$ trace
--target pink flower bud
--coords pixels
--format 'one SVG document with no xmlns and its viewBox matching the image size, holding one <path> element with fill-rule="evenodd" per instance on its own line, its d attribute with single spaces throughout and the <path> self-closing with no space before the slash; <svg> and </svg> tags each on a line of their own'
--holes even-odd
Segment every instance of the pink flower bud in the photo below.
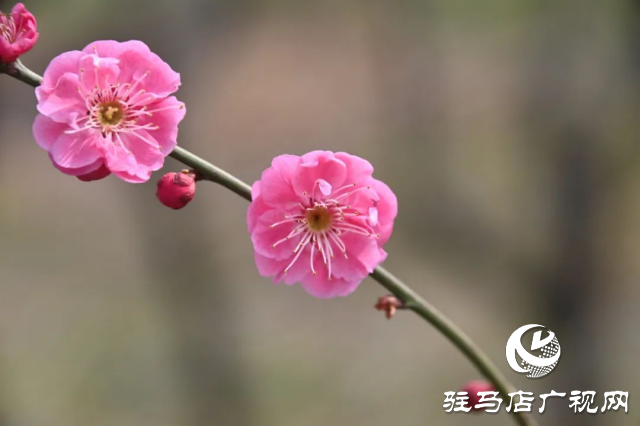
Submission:
<svg viewBox="0 0 640 426">
<path fill-rule="evenodd" d="M 186 206 L 194 197 L 196 186 L 193 174 L 186 170 L 179 173 L 172 172 L 164 175 L 157 183 L 157 191 L 156 195 L 162 204 L 173 209 L 180 209 Z"/>
<path fill-rule="evenodd" d="M 495 389 L 491 383 L 485 381 L 479 380 L 471 381 L 464 385 L 461 391 L 468 392 L 468 396 L 469 398 L 468 402 L 468 406 L 475 410 L 475 405 L 479 402 L 481 398 L 478 394 L 478 392 L 495 392 Z"/>
<path fill-rule="evenodd" d="M 0 12 L 0 62 L 7 63 L 14 62 L 18 57 L 27 52 L 34 46 L 39 36 L 35 18 L 25 7 L 22 3 L 18 3 L 13 8 L 11 13 L 6 15 Z"/>
</svg>

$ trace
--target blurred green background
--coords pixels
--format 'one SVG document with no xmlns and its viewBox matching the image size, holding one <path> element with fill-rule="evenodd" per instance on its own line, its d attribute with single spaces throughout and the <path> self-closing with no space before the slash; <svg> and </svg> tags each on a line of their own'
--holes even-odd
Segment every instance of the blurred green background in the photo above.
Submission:
<svg viewBox="0 0 640 426">
<path fill-rule="evenodd" d="M 541 425 L 637 425 L 640 272 L 640 2 L 636 0 L 496 0 L 372 1 L 357 0 L 149 1 L 27 0 L 26 5 L 39 19 L 40 42 L 22 61 L 40 74 L 54 56 L 98 39 L 141 39 L 183 76 L 179 96 L 189 110 L 180 127 L 180 144 L 251 183 L 280 153 L 301 154 L 314 149 L 342 150 L 368 158 L 399 197 L 400 212 L 385 265 L 451 317 L 479 343 L 518 389 L 536 393 L 596 390 L 600 407 L 604 391 L 630 391 L 630 413 L 573 414 L 566 399 L 549 399 L 544 415 L 535 414 Z M 33 89 L 6 76 L 0 78 L 0 426 L 193 426 L 510 425 L 504 406 L 499 415 L 446 414 L 442 407 L 445 391 L 456 390 L 479 375 L 443 337 L 413 315 L 401 313 L 390 322 L 372 307 L 384 290 L 369 278 L 349 298 L 324 301 L 310 297 L 299 287 L 279 287 L 257 275 L 245 222 L 246 202 L 222 188 L 203 181 L 190 207 L 178 212 L 162 207 L 155 198 L 155 179 L 144 185 L 127 185 L 113 177 L 89 185 L 56 171 L 30 134 L 36 105 Z M 564 354 L 554 373 L 532 381 L 508 368 L 503 348 L 514 329 L 529 323 L 543 324 L 557 333 Z M 183 166 L 169 158 L 164 171 L 178 171 Z M 0 8 L 8 11 L 14 3 L 0 0 Z"/>
</svg>

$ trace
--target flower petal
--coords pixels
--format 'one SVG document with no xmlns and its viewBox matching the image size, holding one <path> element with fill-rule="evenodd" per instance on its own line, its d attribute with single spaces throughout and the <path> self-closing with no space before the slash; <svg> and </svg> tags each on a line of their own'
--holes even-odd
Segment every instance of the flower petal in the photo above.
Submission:
<svg viewBox="0 0 640 426">
<path fill-rule="evenodd" d="M 63 123 L 71 123 L 71 118 L 73 113 L 77 115 L 86 111 L 85 101 L 78 92 L 78 88 L 79 84 L 78 75 L 70 73 L 66 73 L 58 79 L 56 86 L 52 90 L 48 91 L 41 87 L 36 88 L 36 95 L 38 99 L 38 103 L 37 108 L 40 113 L 49 117 L 55 121 Z"/>
<path fill-rule="evenodd" d="M 362 280 L 350 281 L 340 278 L 333 277 L 329 281 L 327 270 L 324 266 L 321 261 L 317 261 L 318 263 L 316 270 L 318 271 L 316 275 L 310 274 L 306 275 L 301 281 L 302 287 L 310 294 L 315 297 L 325 299 L 342 296 L 346 296 L 352 293 L 358 286 Z"/>
<path fill-rule="evenodd" d="M 53 165 L 59 170 L 65 174 L 75 176 L 80 176 L 90 174 L 94 172 L 101 167 L 104 162 L 100 159 L 89 165 L 78 168 L 68 168 L 62 167 L 57 164 L 53 160 L 50 155 L 51 160 Z"/>
<path fill-rule="evenodd" d="M 143 130 L 137 130 L 130 132 L 121 134 L 122 139 L 133 154 L 133 155 L 139 167 L 153 171 L 159 170 L 163 166 L 165 155 L 161 149 L 159 143 L 150 132 Z"/>
<path fill-rule="evenodd" d="M 101 153 L 98 147 L 96 137 L 88 131 L 74 134 L 67 134 L 63 133 L 52 146 L 50 152 L 52 161 L 58 166 L 69 169 L 76 169 L 91 165 L 101 158 Z"/>
<path fill-rule="evenodd" d="M 39 146 L 48 151 L 50 150 L 52 146 L 62 134 L 64 131 L 70 129 L 67 124 L 55 122 L 50 118 L 42 114 L 38 114 L 34 122 L 32 129 L 34 137 Z"/>
<path fill-rule="evenodd" d="M 180 74 L 176 73 L 168 64 L 155 54 L 150 51 L 147 45 L 140 41 L 132 41 L 120 44 L 118 52 L 113 55 L 120 60 L 122 72 L 121 76 L 122 82 L 131 82 L 140 81 L 146 91 L 161 97 L 165 97 L 176 91 L 181 84 L 180 78 Z"/>
<path fill-rule="evenodd" d="M 148 176 L 143 176 L 133 175 L 127 172 L 121 171 L 113 171 L 112 169 L 112 173 L 119 178 L 126 182 L 135 184 L 147 182 L 150 178 L 150 171 Z"/>
<path fill-rule="evenodd" d="M 307 195 L 311 195 L 318 180 L 324 180 L 328 184 L 334 188 L 340 187 L 344 182 L 347 175 L 346 167 L 345 163 L 338 159 L 330 151 L 315 151 L 301 157 L 300 163 L 295 172 L 292 181 L 293 189 L 296 195 L 303 197 Z"/>
<path fill-rule="evenodd" d="M 137 183 L 149 181 L 152 172 L 158 170 L 163 166 L 165 157 L 158 147 L 157 142 L 149 133 L 144 130 L 139 130 L 127 133 L 122 133 L 117 136 L 116 143 L 107 143 L 106 156 L 106 165 L 113 173 L 127 181 Z"/>
<path fill-rule="evenodd" d="M 79 73 L 79 61 L 85 54 L 79 51 L 70 51 L 60 54 L 51 61 L 44 74 L 40 88 L 40 90 L 49 91 L 54 90 L 58 84 L 59 79 L 65 74 L 70 73 Z M 35 92 L 39 92 L 37 88 Z"/>
<path fill-rule="evenodd" d="M 379 226 L 378 231 L 380 235 L 379 242 L 381 246 L 387 243 L 393 231 L 394 221 L 398 213 L 398 203 L 397 198 L 391 189 L 384 183 L 373 178 L 371 185 L 373 190 L 378 194 L 379 200 L 376 204 L 378 215 Z"/>
<path fill-rule="evenodd" d="M 120 70 L 118 59 L 108 57 L 104 58 L 94 54 L 86 54 L 79 59 L 81 77 L 79 78 L 86 93 L 91 93 L 96 87 L 103 90 L 118 83 Z"/>
<path fill-rule="evenodd" d="M 302 238 L 298 235 L 273 247 L 277 242 L 287 237 L 297 225 L 296 223 L 286 223 L 272 227 L 271 225 L 281 221 L 286 220 L 285 214 L 281 211 L 271 209 L 263 213 L 255 225 L 251 236 L 254 248 L 257 252 L 266 257 L 281 260 L 293 258 L 293 251 Z"/>
<path fill-rule="evenodd" d="M 261 193 L 264 201 L 267 205 L 280 208 L 286 211 L 297 206 L 299 202 L 303 200 L 301 197 L 297 197 L 292 188 L 291 179 L 300 161 L 300 157 L 292 155 L 281 155 L 273 159 L 272 166 L 263 172 L 261 182 Z"/>
<path fill-rule="evenodd" d="M 258 197 L 254 197 L 249 207 L 247 214 L 248 229 L 249 233 L 253 232 L 261 216 L 269 210 L 272 210 L 263 201 L 261 197 L 257 196 Z"/>
<path fill-rule="evenodd" d="M 361 158 L 360 157 L 343 152 L 338 152 L 334 156 L 343 162 L 346 166 L 348 172 L 345 180 L 345 184 L 353 183 L 364 184 L 367 182 L 372 175 L 374 169 L 370 162 Z"/>
<path fill-rule="evenodd" d="M 374 227 L 378 225 L 378 211 L 377 207 L 369 207 L 368 211 L 369 215 L 369 221 L 372 227 L 373 225 Z"/>
<path fill-rule="evenodd" d="M 254 259 L 260 275 L 266 277 L 274 277 L 286 268 L 287 264 L 285 260 L 276 260 L 262 255 L 256 251 L 254 254 Z"/>
<path fill-rule="evenodd" d="M 99 161 L 100 167 L 90 172 L 79 175 L 77 175 L 77 178 L 82 181 L 87 182 L 93 181 L 100 180 L 110 175 L 112 173 L 101 160 Z"/>
<path fill-rule="evenodd" d="M 260 181 L 255 181 L 251 188 L 252 200 L 256 200 L 260 195 Z"/>
<path fill-rule="evenodd" d="M 158 143 L 165 155 L 171 153 L 177 144 L 178 130 L 178 125 L 183 119 L 186 113 L 186 109 L 183 102 L 178 101 L 176 97 L 172 96 L 159 102 L 148 105 L 148 110 L 152 112 L 153 116 L 145 118 L 139 121 L 140 126 L 149 123 L 156 125 L 158 129 L 148 131 Z"/>
<path fill-rule="evenodd" d="M 316 184 L 320 191 L 324 196 L 328 196 L 332 191 L 332 186 L 326 180 L 322 179 L 317 179 Z"/>
</svg>

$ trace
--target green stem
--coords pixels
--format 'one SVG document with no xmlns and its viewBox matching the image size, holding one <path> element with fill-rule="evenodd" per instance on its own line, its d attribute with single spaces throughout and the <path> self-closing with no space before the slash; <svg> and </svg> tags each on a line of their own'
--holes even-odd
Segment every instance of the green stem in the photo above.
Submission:
<svg viewBox="0 0 640 426">
<path fill-rule="evenodd" d="M 169 155 L 178 161 L 201 173 L 204 179 L 220 184 L 248 201 L 251 201 L 251 187 L 237 178 L 223 170 L 197 156 L 183 148 L 176 146 Z"/>
<path fill-rule="evenodd" d="M 404 306 L 414 312 L 432 325 L 466 356 L 469 361 L 475 366 L 503 397 L 509 399 L 508 394 L 516 391 L 513 387 L 484 353 L 471 339 L 450 320 L 400 280 L 379 265 L 370 276 L 402 301 Z M 190 152 L 177 146 L 169 156 L 201 173 L 204 179 L 220 184 L 245 199 L 251 201 L 251 187 L 234 176 Z M 7 74 L 36 88 L 41 83 L 42 78 L 25 67 L 17 60 L 15 63 L 6 65 L 0 64 L 0 71 Z M 521 426 L 536 426 L 537 424 L 533 418 L 523 412 L 511 413 L 517 424 Z"/>
<path fill-rule="evenodd" d="M 9 64 L 5 64 L 0 61 L 0 73 L 5 73 L 31 86 L 36 87 L 40 85 L 42 81 L 42 77 L 35 73 L 30 70 L 23 65 L 19 59 L 14 62 Z"/>
</svg>

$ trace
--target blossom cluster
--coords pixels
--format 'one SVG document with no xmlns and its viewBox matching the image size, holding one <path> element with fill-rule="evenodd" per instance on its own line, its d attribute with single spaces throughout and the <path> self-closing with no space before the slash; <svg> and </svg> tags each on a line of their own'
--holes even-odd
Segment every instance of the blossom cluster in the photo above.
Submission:
<svg viewBox="0 0 640 426">
<path fill-rule="evenodd" d="M 471 395 L 466 391 L 454 392 L 444 392 L 445 398 L 443 408 L 448 412 L 465 412 L 483 410 L 489 413 L 497 413 L 504 399 L 498 397 L 499 393 L 494 391 L 477 392 L 477 396 Z M 597 413 L 599 409 L 595 403 L 596 391 L 580 391 L 576 390 L 571 392 L 569 408 L 574 410 L 574 413 L 581 413 L 585 411 L 591 414 Z M 535 395 L 531 392 L 520 391 L 507 394 L 510 399 L 509 404 L 506 408 L 506 412 L 531 412 Z M 622 407 L 628 413 L 628 392 L 618 391 L 604 392 L 604 403 L 601 408 L 600 412 L 615 411 Z M 546 400 L 551 397 L 566 398 L 566 392 L 560 393 L 553 391 L 539 396 L 542 401 L 538 411 L 544 413 L 546 406 Z M 478 401 L 474 406 L 468 405 L 471 396 L 472 400 Z"/>
<path fill-rule="evenodd" d="M 91 43 L 83 49 L 62 53 L 51 61 L 36 92 L 38 113 L 33 125 L 33 135 L 38 145 L 46 151 L 55 168 L 82 181 L 100 180 L 112 174 L 129 183 L 146 183 L 154 172 L 163 167 L 165 158 L 177 147 L 178 126 L 185 116 L 185 105 L 173 96 L 181 84 L 180 75 L 142 42 L 135 40 L 124 42 L 105 40 Z M 391 236 L 397 211 L 397 199 L 389 187 L 372 176 L 373 166 L 362 158 L 342 152 L 314 151 L 303 155 L 283 155 L 276 157 L 252 188 L 252 201 L 248 209 L 247 220 L 259 274 L 289 285 L 299 282 L 309 294 L 322 298 L 349 295 L 388 256 L 383 247 Z M 32 48 L 38 36 L 35 18 L 19 3 L 9 15 L 0 14 L 0 61 L 8 64 Z M 164 205 L 174 209 L 184 208 L 194 198 L 196 175 L 187 169 L 180 173 L 167 173 L 158 182 L 156 195 Z"/>
</svg>

